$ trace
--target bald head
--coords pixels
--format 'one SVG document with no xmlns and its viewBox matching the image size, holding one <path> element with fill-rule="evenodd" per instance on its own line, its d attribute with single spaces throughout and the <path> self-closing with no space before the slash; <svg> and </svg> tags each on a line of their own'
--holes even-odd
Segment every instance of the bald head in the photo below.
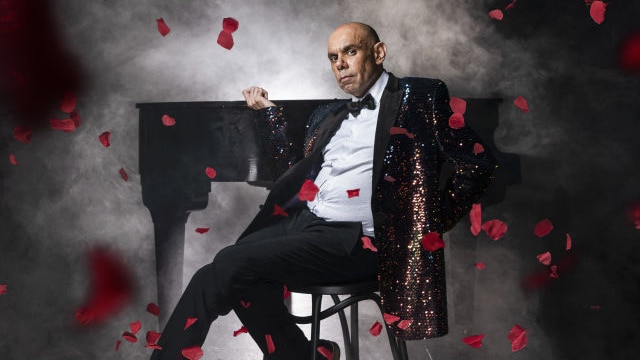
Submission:
<svg viewBox="0 0 640 360">
<path fill-rule="evenodd" d="M 386 45 L 380 41 L 376 32 L 371 26 L 361 23 L 353 22 L 340 25 L 330 36 L 328 42 L 328 57 L 331 63 L 333 71 L 339 86 L 347 93 L 357 97 L 363 97 L 383 72 L 383 62 L 386 56 Z"/>
</svg>

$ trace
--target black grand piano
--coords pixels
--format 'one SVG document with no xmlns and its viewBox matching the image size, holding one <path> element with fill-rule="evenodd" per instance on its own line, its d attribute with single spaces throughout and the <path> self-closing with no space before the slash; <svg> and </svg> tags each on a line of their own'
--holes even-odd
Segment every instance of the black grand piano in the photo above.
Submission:
<svg viewBox="0 0 640 360">
<path fill-rule="evenodd" d="M 154 225 L 158 296 L 158 304 L 162 310 L 160 318 L 161 326 L 165 323 L 178 300 L 182 285 L 185 227 L 190 211 L 206 209 L 212 181 L 227 182 L 247 182 L 252 185 L 268 187 L 275 180 L 269 171 L 264 153 L 259 148 L 255 124 L 256 112 L 248 108 L 244 101 L 216 102 L 201 102 L 140 103 L 136 105 L 139 110 L 139 164 L 143 203 L 150 211 Z M 503 200 L 507 185 L 520 183 L 519 158 L 515 155 L 502 153 L 495 147 L 492 134 L 498 125 L 500 99 L 467 99 L 465 122 L 477 132 L 497 158 L 501 166 L 496 180 L 481 202 L 485 207 Z M 319 105 L 334 100 L 278 100 L 277 104 L 286 106 L 289 122 L 288 135 L 295 139 L 303 139 L 306 121 L 313 110 Z M 469 242 L 466 251 L 457 252 L 463 256 L 475 256 L 475 242 Z M 166 127 L 162 121 L 164 114 L 176 118 L 176 125 Z M 473 316 L 467 306 L 460 309 L 461 318 L 456 320 L 469 321 L 462 318 Z M 212 179 L 204 172 L 207 167 L 214 168 L 218 174 Z"/>
</svg>

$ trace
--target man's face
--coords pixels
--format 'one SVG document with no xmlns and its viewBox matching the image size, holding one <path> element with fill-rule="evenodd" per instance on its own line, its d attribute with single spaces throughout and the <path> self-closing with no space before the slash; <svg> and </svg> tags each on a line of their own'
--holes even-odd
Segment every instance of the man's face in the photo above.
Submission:
<svg viewBox="0 0 640 360">
<path fill-rule="evenodd" d="M 328 57 L 331 63 L 332 70 L 341 89 L 347 93 L 357 97 L 362 97 L 376 81 L 382 69 L 382 63 L 384 56 L 380 59 L 376 57 L 376 51 L 374 48 L 383 43 L 374 44 L 372 39 L 368 37 L 367 32 L 355 25 L 343 25 L 334 31 L 328 41 Z"/>
</svg>

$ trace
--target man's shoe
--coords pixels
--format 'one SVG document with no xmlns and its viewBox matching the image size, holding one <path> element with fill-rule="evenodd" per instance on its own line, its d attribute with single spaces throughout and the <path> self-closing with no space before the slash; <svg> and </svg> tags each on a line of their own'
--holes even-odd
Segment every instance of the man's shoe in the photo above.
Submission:
<svg viewBox="0 0 640 360">
<path fill-rule="evenodd" d="M 340 360 L 340 349 L 337 343 L 329 340 L 319 339 L 318 344 L 317 351 L 322 355 L 329 360 Z"/>
</svg>

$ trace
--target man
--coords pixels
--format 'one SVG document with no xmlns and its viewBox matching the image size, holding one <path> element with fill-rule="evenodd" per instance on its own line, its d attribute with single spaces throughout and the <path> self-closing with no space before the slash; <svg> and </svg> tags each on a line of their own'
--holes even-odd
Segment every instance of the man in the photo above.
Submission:
<svg viewBox="0 0 640 360">
<path fill-rule="evenodd" d="M 286 110 L 270 101 L 265 90 L 254 86 L 243 91 L 249 107 L 259 111 L 263 118 L 257 123 L 265 145 L 274 158 L 272 169 L 279 177 L 259 213 L 235 244 L 220 251 L 213 261 L 195 274 L 172 315 L 159 342 L 163 350 L 154 352 L 152 359 L 175 359 L 183 348 L 202 344 L 212 321 L 233 309 L 268 359 L 306 359 L 314 350 L 283 304 L 283 286 L 352 282 L 379 278 L 385 312 L 398 318 L 391 327 L 393 334 L 404 339 L 421 339 L 445 335 L 447 328 L 443 248 L 422 246 L 423 240 L 435 239 L 436 244 L 440 242 L 439 235 L 451 228 L 483 194 L 497 166 L 489 153 L 474 151 L 481 142 L 469 128 L 450 128 L 447 121 L 451 115 L 446 86 L 439 80 L 416 78 L 398 79 L 383 69 L 387 47 L 369 25 L 349 22 L 337 28 L 328 39 L 328 58 L 339 85 L 354 101 L 339 101 L 318 108 L 309 120 L 303 152 L 297 153 L 286 136 Z M 441 190 L 439 184 L 441 164 L 451 160 L 455 171 Z M 322 340 L 321 345 L 333 351 L 335 360 L 339 358 L 339 349 L 336 343 Z M 363 248 L 363 237 L 367 237 L 379 252 Z M 190 328 L 182 330 L 189 317 L 199 319 Z"/>
</svg>

